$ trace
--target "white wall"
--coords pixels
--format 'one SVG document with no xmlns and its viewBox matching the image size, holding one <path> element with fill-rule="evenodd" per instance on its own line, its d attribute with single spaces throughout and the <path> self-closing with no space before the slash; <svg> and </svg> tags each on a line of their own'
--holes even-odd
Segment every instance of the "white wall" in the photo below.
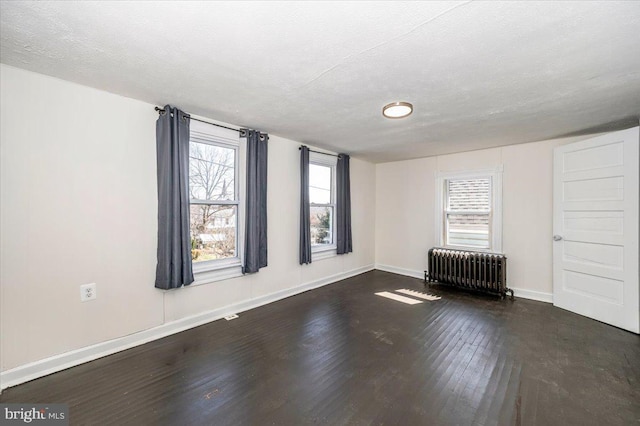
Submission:
<svg viewBox="0 0 640 426">
<path fill-rule="evenodd" d="M 551 234 L 552 230 L 552 167 L 553 147 L 586 137 L 541 142 L 375 165 L 351 159 L 354 253 L 322 260 L 302 268 L 298 263 L 298 143 L 271 135 L 269 151 L 269 266 L 254 275 L 170 291 L 154 289 L 156 224 L 155 123 L 157 115 L 150 104 L 3 65 L 0 69 L 0 240 L 0 360 L 2 371 L 217 309 L 246 302 L 314 282 L 327 281 L 375 264 L 382 268 L 421 277 L 428 249 L 438 244 L 434 232 L 435 172 L 480 169 L 503 165 L 503 248 L 509 259 L 509 285 L 533 297 L 548 298 L 552 290 Z M 91 282 L 98 283 L 98 300 L 86 303 L 79 301 L 79 285 Z"/>
<path fill-rule="evenodd" d="M 375 165 L 352 158 L 352 196 L 354 253 L 315 262 L 307 266 L 298 265 L 298 143 L 271 135 L 269 144 L 268 191 L 269 221 L 269 266 L 257 274 L 208 284 L 167 291 L 154 289 L 157 211 L 155 157 L 155 121 L 157 117 L 153 105 L 41 75 L 2 65 L 0 69 L 1 188 L 1 304 L 0 331 L 2 336 L 1 367 L 3 371 L 59 354 L 141 331 L 196 314 L 245 301 L 374 265 Z M 97 300 L 85 303 L 80 302 L 79 285 L 97 282 Z"/>
<path fill-rule="evenodd" d="M 508 286 L 516 289 L 516 295 L 542 300 L 550 301 L 552 290 L 552 210 L 553 150 L 555 146 L 587 138 L 586 136 L 523 144 L 412 160 L 378 164 L 376 168 L 376 264 L 379 268 L 415 276 L 422 276 L 426 265 L 427 249 L 440 244 L 435 232 L 435 175 L 439 172 L 490 169 L 503 164 L 503 251 L 508 257 Z"/>
</svg>

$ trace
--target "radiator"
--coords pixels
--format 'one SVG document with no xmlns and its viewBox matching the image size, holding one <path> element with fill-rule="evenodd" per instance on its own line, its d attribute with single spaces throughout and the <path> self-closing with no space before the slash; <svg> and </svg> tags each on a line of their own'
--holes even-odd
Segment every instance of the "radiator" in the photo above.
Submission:
<svg viewBox="0 0 640 426">
<path fill-rule="evenodd" d="M 480 291 L 497 295 L 504 298 L 509 291 L 513 300 L 513 291 L 506 286 L 507 258 L 501 254 L 437 248 L 433 248 L 428 251 L 428 269 L 425 273 L 425 286 L 429 283 L 438 283 L 447 284 L 466 289 Z"/>
</svg>

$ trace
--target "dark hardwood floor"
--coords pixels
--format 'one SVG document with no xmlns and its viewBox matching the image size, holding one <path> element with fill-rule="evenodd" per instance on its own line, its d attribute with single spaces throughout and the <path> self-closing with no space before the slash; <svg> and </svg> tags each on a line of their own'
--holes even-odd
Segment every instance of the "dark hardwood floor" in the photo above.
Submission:
<svg viewBox="0 0 640 426">
<path fill-rule="evenodd" d="M 423 288 L 422 281 L 377 270 L 243 313 L 233 321 L 221 320 L 5 390 L 0 397 L 1 402 L 68 402 L 71 424 L 194 425 L 295 425 L 318 424 L 343 425 L 627 425 L 640 423 L 640 336 L 541 303 L 519 299 L 505 301 L 434 286 L 429 292 L 441 295 L 443 300 L 410 306 L 374 295 L 374 291 Z"/>
</svg>

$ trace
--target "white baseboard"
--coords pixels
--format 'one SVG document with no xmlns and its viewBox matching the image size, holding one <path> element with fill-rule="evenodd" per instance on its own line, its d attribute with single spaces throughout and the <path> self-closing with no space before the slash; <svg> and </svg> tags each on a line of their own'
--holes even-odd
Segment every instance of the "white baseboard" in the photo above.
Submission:
<svg viewBox="0 0 640 426">
<path fill-rule="evenodd" d="M 553 303 L 553 294 L 551 293 L 542 292 L 518 288 L 510 287 L 514 292 L 514 296 L 516 297 L 538 301 L 549 303 Z M 376 264 L 375 269 L 421 279 L 424 279 L 424 271 L 413 270 L 381 264 Z"/>
<path fill-rule="evenodd" d="M 23 365 L 0 373 L 1 390 L 7 388 L 112 354 L 220 319 L 229 314 L 242 312 L 280 300 L 291 296 L 373 270 L 375 265 L 369 265 L 345 272 L 337 274 L 291 288 L 266 295 L 164 324 L 150 329 L 68 352 Z"/>
<path fill-rule="evenodd" d="M 514 291 L 514 296 L 516 297 L 538 301 L 549 303 L 553 303 L 553 294 L 551 293 L 542 292 L 524 289 L 512 287 L 508 287 Z"/>
<path fill-rule="evenodd" d="M 424 279 L 424 271 L 412 270 L 388 265 L 380 264 L 375 263 L 375 269 L 383 271 L 397 274 L 417 278 Z"/>
</svg>

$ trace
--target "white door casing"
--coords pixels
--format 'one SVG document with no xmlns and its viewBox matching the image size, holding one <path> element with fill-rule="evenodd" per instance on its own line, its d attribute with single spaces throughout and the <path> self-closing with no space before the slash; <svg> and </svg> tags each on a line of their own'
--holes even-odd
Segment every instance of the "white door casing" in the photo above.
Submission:
<svg viewBox="0 0 640 426">
<path fill-rule="evenodd" d="M 636 333 L 640 333 L 640 304 L 638 256 L 639 226 L 639 128 L 635 127 L 556 148 L 554 154 L 553 271 L 554 305 L 571 311 Z"/>
</svg>

